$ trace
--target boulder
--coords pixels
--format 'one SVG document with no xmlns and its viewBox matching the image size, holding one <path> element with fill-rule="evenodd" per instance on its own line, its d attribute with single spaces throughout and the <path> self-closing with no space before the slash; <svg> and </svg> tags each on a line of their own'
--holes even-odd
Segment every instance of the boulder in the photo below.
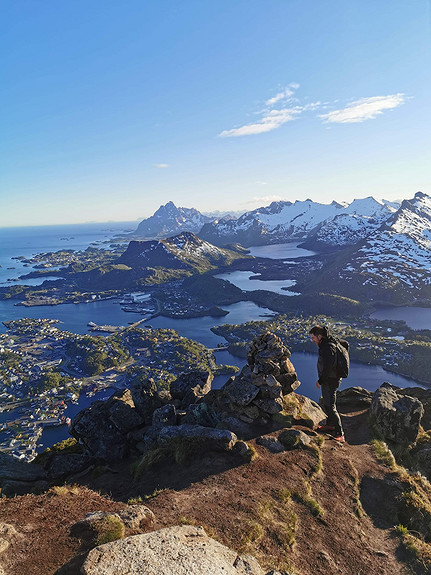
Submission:
<svg viewBox="0 0 431 575">
<path fill-rule="evenodd" d="M 49 488 L 49 482 L 45 480 L 41 480 L 34 482 L 26 482 L 9 479 L 5 479 L 1 486 L 1 495 L 7 497 L 11 497 L 28 494 L 29 493 L 41 493 Z"/>
<path fill-rule="evenodd" d="M 240 556 L 234 551 L 207 536 L 203 528 L 185 525 L 167 528 L 145 534 L 130 537 L 100 546 L 90 551 L 81 569 L 82 575 L 117 575 L 123 572 L 132 575 L 261 575 L 265 573 L 254 558 L 249 556 Z"/>
<path fill-rule="evenodd" d="M 427 442 L 420 445 L 413 449 L 411 453 L 417 463 L 420 471 L 429 479 L 431 479 L 431 441 L 427 441 Z"/>
<path fill-rule="evenodd" d="M 253 404 L 262 412 L 264 412 L 264 414 L 273 415 L 283 410 L 283 402 L 281 398 L 277 398 L 271 399 L 268 398 L 256 399 Z"/>
<path fill-rule="evenodd" d="M 0 523 L 0 555 L 9 548 L 11 544 L 11 542 L 23 537 L 15 528 L 13 525 L 5 523 Z"/>
<path fill-rule="evenodd" d="M 258 394 L 260 389 L 243 378 L 232 378 L 224 385 L 223 390 L 227 398 L 236 406 L 248 406 Z"/>
<path fill-rule="evenodd" d="M 149 508 L 144 505 L 129 505 L 122 510 L 118 512 L 118 515 L 126 527 L 133 529 L 145 529 L 153 524 L 155 520 L 154 514 Z"/>
<path fill-rule="evenodd" d="M 105 403 L 107 413 L 110 420 L 121 433 L 124 434 L 144 424 L 143 418 L 135 408 L 131 392 L 129 389 L 116 391 Z"/>
<path fill-rule="evenodd" d="M 264 447 L 272 453 L 280 453 L 286 450 L 283 445 L 276 437 L 269 435 L 261 436 L 256 439 L 256 443 Z"/>
<path fill-rule="evenodd" d="M 88 514 L 84 519 L 72 525 L 70 529 L 70 535 L 81 540 L 84 546 L 88 548 L 94 546 L 102 538 L 109 534 L 111 539 L 124 537 L 125 526 L 118 513 L 101 511 L 97 511 Z"/>
<path fill-rule="evenodd" d="M 219 423 L 219 427 L 232 431 L 235 435 L 240 436 L 244 438 L 249 438 L 253 437 L 254 433 L 254 428 L 250 425 L 241 420 L 237 417 L 231 416 L 223 417 Z"/>
<path fill-rule="evenodd" d="M 186 414 L 182 420 L 183 424 L 200 425 L 206 427 L 216 427 L 220 421 L 219 417 L 212 407 L 208 405 L 204 402 L 196 404 L 193 404 L 189 406 Z"/>
<path fill-rule="evenodd" d="M 372 401 L 373 393 L 361 387 L 351 387 L 337 392 L 337 407 L 341 408 L 350 409 L 365 409 L 370 406 Z"/>
<path fill-rule="evenodd" d="M 294 449 L 308 447 L 311 443 L 311 438 L 307 434 L 300 430 L 296 429 L 286 429 L 281 432 L 278 438 L 280 442 L 286 449 L 290 450 Z"/>
<path fill-rule="evenodd" d="M 120 459 L 126 456 L 128 452 L 128 445 L 125 437 L 112 422 L 109 418 L 109 411 L 103 401 L 96 401 L 90 407 L 79 412 L 72 422 L 70 428 L 70 434 L 79 441 L 91 455 L 99 457 L 109 461 L 110 460 Z"/>
<path fill-rule="evenodd" d="M 322 420 L 326 419 L 326 414 L 318 404 L 312 400 L 304 396 L 300 395 L 294 394 L 294 397 L 298 400 L 299 406 L 299 410 L 295 416 L 295 419 L 299 425 L 299 423 L 303 425 L 312 429 L 316 428 Z"/>
<path fill-rule="evenodd" d="M 415 398 L 419 400 L 422 404 L 424 408 L 424 413 L 421 422 L 422 427 L 426 430 L 431 430 L 431 389 L 425 389 L 418 387 L 411 387 L 402 389 L 400 388 L 396 390 L 399 395 L 407 395 Z"/>
<path fill-rule="evenodd" d="M 88 467 L 90 465 L 91 459 L 87 454 L 73 453 L 57 453 L 59 454 L 54 454 L 49 458 L 49 462 L 46 467 L 49 477 L 55 479 L 62 478 L 81 471 Z"/>
<path fill-rule="evenodd" d="M 45 471 L 41 466 L 37 464 L 24 462 L 4 452 L 0 452 L 0 482 L 3 480 L 8 479 L 20 481 L 27 483 L 35 482 L 36 481 L 46 479 L 47 475 Z"/>
<path fill-rule="evenodd" d="M 152 424 L 153 412 L 162 406 L 162 401 L 152 380 L 147 380 L 142 383 L 133 385 L 130 389 L 121 390 L 116 392 L 106 401 L 96 401 L 90 407 L 79 412 L 71 423 L 70 432 L 91 455 L 109 461 L 120 459 L 128 455 L 131 447 L 130 438 L 146 424 Z M 166 409 L 170 412 L 175 409 L 171 406 Z M 169 423 L 173 422 L 169 418 Z"/>
<path fill-rule="evenodd" d="M 404 444 L 407 443 L 413 443 L 416 439 L 419 431 L 419 427 L 424 410 L 422 404 L 418 399 L 404 395 L 399 394 L 397 388 L 388 383 L 384 383 L 374 394 L 370 408 L 370 414 L 373 418 L 375 424 L 385 439 Z"/>
<path fill-rule="evenodd" d="M 180 440 L 185 446 L 189 446 L 191 451 L 198 451 L 203 448 L 206 451 L 230 451 L 237 440 L 236 435 L 230 431 L 225 429 L 216 429 L 205 427 L 198 425 L 190 425 L 184 424 L 177 426 L 168 426 L 161 429 L 158 438 L 158 442 L 159 446 L 168 445 L 173 441 Z"/>
</svg>

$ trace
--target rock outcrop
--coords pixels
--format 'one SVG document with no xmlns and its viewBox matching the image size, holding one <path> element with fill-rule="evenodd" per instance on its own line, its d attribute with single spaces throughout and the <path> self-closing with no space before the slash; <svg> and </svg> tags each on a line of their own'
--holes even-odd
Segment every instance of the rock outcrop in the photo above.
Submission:
<svg viewBox="0 0 431 575">
<path fill-rule="evenodd" d="M 174 404 L 178 407 L 186 408 L 191 404 L 195 403 L 197 399 L 206 395 L 211 389 L 211 385 L 213 378 L 212 373 L 207 371 L 197 371 L 181 374 L 170 386 L 170 393 L 174 401 Z"/>
<path fill-rule="evenodd" d="M 117 575 L 123 572 L 132 575 L 264 575 L 265 571 L 260 566 L 255 558 L 251 556 L 242 556 L 211 538 L 207 535 L 202 527 L 186 526 L 177 526 L 130 537 L 100 546 L 90 551 L 81 569 L 82 575 Z"/>
<path fill-rule="evenodd" d="M 413 443 L 417 438 L 420 424 L 424 411 L 423 405 L 418 399 L 405 395 L 401 395 L 398 388 L 394 387 L 389 383 L 385 382 L 374 394 L 370 408 L 370 415 L 373 417 L 374 423 L 385 439 L 403 444 L 408 443 Z"/>
<path fill-rule="evenodd" d="M 128 455 L 133 444 L 130 440 L 136 430 L 141 429 L 147 425 L 151 425 L 154 412 L 163 405 L 164 401 L 162 394 L 158 392 L 153 380 L 149 379 L 141 384 L 133 386 L 129 389 L 117 391 L 106 401 L 96 401 L 88 408 L 81 411 L 72 422 L 70 430 L 71 435 L 76 438 L 89 454 L 107 461 L 120 459 Z"/>
<path fill-rule="evenodd" d="M 274 428 L 289 426 L 295 423 L 312 428 L 316 426 L 325 418 L 325 414 L 315 402 L 293 393 L 300 384 L 290 358 L 290 353 L 277 335 L 267 332 L 252 341 L 247 351 L 247 364 L 237 377 L 231 377 L 220 390 L 211 390 L 212 374 L 207 371 L 198 371 L 181 374 L 170 386 L 170 391 L 159 392 L 151 379 L 133 384 L 130 389 L 115 392 L 106 402 L 96 402 L 89 408 L 79 413 L 72 423 L 70 432 L 79 442 L 83 450 L 83 461 L 74 454 L 74 461 L 67 461 L 59 468 L 67 468 L 68 464 L 88 463 L 86 456 L 107 461 L 124 458 L 130 454 L 145 455 L 151 450 L 160 448 L 174 452 L 180 442 L 192 452 L 207 451 L 231 451 L 239 434 L 245 437 L 255 435 L 255 426 L 266 427 L 264 434 Z"/>
<path fill-rule="evenodd" d="M 421 424 L 425 431 L 431 430 L 431 389 L 425 389 L 418 387 L 409 387 L 404 389 L 398 388 L 396 389 L 397 393 L 402 396 L 407 396 L 418 399 L 422 403 L 424 410 L 423 416 L 421 420 Z"/>
</svg>

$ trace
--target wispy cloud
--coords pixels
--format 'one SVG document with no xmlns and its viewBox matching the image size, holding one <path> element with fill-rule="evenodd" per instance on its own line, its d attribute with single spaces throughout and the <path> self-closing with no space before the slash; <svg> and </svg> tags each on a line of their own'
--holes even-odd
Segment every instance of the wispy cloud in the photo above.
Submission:
<svg viewBox="0 0 431 575">
<path fill-rule="evenodd" d="M 356 123 L 363 122 L 367 120 L 375 118 L 386 110 L 394 109 L 403 104 L 406 98 L 404 94 L 400 93 L 392 95 L 364 98 L 356 101 L 344 108 L 332 111 L 318 116 L 327 123 Z"/>
<path fill-rule="evenodd" d="M 332 102 L 322 102 L 318 101 L 302 105 L 295 95 L 295 91 L 299 88 L 299 84 L 292 83 L 287 87 L 265 102 L 264 109 L 256 113 L 260 117 L 257 121 L 227 130 L 222 131 L 218 136 L 224 138 L 255 135 L 269 132 L 279 128 L 286 123 L 296 120 L 305 112 L 329 110 L 336 105 L 340 105 L 338 99 Z M 370 97 L 357 100 L 341 108 L 317 115 L 325 123 L 357 123 L 376 118 L 387 110 L 392 110 L 402 105 L 409 98 L 401 93 L 391 95 Z"/>
<path fill-rule="evenodd" d="M 268 107 L 272 107 L 277 103 L 284 100 L 290 101 L 295 92 L 299 88 L 299 84 L 292 83 L 286 88 L 277 94 L 273 97 L 266 101 L 265 106 Z"/>
<path fill-rule="evenodd" d="M 262 117 L 256 122 L 244 125 L 240 127 L 222 131 L 218 137 L 233 137 L 253 135 L 269 132 L 278 128 L 288 122 L 295 120 L 302 113 L 303 109 L 301 106 L 292 106 L 294 92 L 299 88 L 299 84 L 292 83 L 287 87 L 278 93 L 273 97 L 267 100 L 264 105 L 264 110 L 258 113 Z M 278 104 L 277 108 L 273 107 Z"/>
<path fill-rule="evenodd" d="M 295 108 L 276 109 L 267 111 L 260 121 L 255 123 L 245 125 L 238 128 L 223 131 L 218 135 L 221 137 L 233 137 L 259 134 L 271 131 L 278 128 L 288 122 L 295 120 L 303 110 L 301 107 L 293 107 Z"/>
<path fill-rule="evenodd" d="M 158 164 L 154 164 L 154 168 L 155 167 L 159 169 L 165 169 L 169 167 L 169 164 L 165 163 L 156 163 Z"/>
</svg>

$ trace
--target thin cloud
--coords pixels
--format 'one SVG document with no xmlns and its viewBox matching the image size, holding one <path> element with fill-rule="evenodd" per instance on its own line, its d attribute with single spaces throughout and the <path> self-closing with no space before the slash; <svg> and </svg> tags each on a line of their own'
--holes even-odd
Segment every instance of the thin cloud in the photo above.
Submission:
<svg viewBox="0 0 431 575">
<path fill-rule="evenodd" d="M 258 122 L 247 124 L 238 128 L 222 131 L 218 137 L 233 137 L 253 135 L 269 132 L 278 128 L 288 122 L 295 120 L 303 112 L 303 107 L 297 106 L 293 106 L 287 107 L 287 105 L 292 103 L 294 92 L 299 88 L 299 84 L 291 83 L 289 86 L 265 102 L 265 109 L 259 113 L 262 117 Z M 278 104 L 277 108 L 273 107 Z"/>
<path fill-rule="evenodd" d="M 335 110 L 326 114 L 318 115 L 326 123 L 358 123 L 375 118 L 386 110 L 394 109 L 405 103 L 405 94 L 399 93 L 393 95 L 364 98 L 356 101 L 343 109 Z"/>
<path fill-rule="evenodd" d="M 155 167 L 159 169 L 165 169 L 169 167 L 169 164 L 165 163 L 157 163 L 159 164 L 154 164 L 154 168 Z"/>
<path fill-rule="evenodd" d="M 289 86 L 265 102 L 265 106 L 269 108 L 273 106 L 277 103 L 284 100 L 290 101 L 295 91 L 299 88 L 299 84 L 291 83 Z"/>
</svg>

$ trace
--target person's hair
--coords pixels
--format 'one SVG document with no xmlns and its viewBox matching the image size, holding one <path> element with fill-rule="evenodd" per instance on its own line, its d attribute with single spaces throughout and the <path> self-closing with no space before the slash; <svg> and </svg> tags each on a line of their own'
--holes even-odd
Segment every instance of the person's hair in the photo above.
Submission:
<svg viewBox="0 0 431 575">
<path fill-rule="evenodd" d="M 328 328 L 323 326 L 317 325 L 315 325 L 310 329 L 309 334 L 311 334 L 315 336 L 319 336 L 320 335 L 323 337 L 327 338 L 328 336 Z"/>
</svg>

